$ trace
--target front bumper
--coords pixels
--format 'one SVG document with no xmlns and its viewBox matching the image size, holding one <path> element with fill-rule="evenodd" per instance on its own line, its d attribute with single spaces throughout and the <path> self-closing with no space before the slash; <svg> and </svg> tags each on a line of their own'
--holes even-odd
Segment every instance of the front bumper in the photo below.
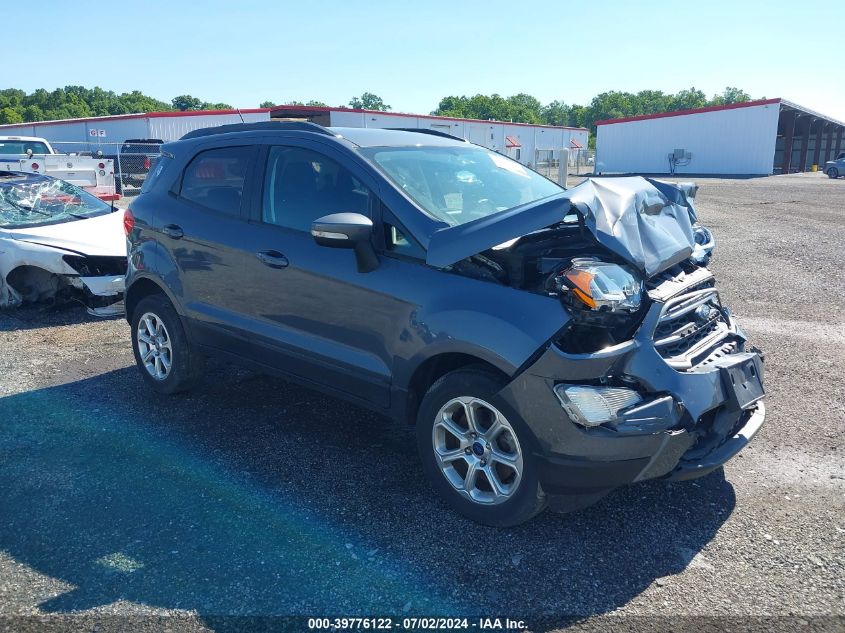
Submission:
<svg viewBox="0 0 845 633">
<path fill-rule="evenodd" d="M 758 431 L 765 419 L 765 408 L 759 394 L 749 400 L 737 399 L 736 388 L 725 384 L 741 362 L 757 369 L 762 385 L 762 361 L 755 352 L 743 352 L 745 336 L 731 319 L 729 335 L 743 344 L 735 352 L 705 364 L 682 370 L 671 366 L 657 351 L 651 339 L 664 306 L 655 301 L 633 340 L 590 354 L 568 354 L 553 344 L 532 364 L 500 392 L 500 397 L 524 419 L 533 433 L 540 463 L 540 481 L 549 495 L 600 494 L 629 483 L 662 477 L 681 480 L 703 476 L 722 465 L 740 451 Z M 565 412 L 552 388 L 560 382 L 592 384 L 619 378 L 634 382 L 647 401 L 633 424 L 585 428 L 574 423 Z"/>
</svg>

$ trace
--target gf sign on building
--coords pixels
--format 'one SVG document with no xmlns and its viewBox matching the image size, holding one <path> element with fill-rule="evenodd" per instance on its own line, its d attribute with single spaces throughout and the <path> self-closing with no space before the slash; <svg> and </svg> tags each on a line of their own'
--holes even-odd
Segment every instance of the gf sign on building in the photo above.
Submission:
<svg viewBox="0 0 845 633">
<path fill-rule="evenodd" d="M 106 130 L 104 129 L 90 129 L 89 132 L 89 136 L 94 137 L 106 137 Z"/>
</svg>

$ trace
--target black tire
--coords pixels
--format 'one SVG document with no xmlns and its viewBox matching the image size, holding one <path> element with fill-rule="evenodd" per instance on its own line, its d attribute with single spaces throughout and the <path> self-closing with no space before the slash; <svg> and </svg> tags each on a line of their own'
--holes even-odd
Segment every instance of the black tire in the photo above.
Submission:
<svg viewBox="0 0 845 633">
<path fill-rule="evenodd" d="M 541 512 L 546 507 L 546 498 L 538 479 L 539 464 L 537 459 L 535 441 L 522 418 L 496 395 L 506 383 L 501 377 L 483 367 L 471 367 L 457 370 L 444 375 L 432 385 L 421 402 L 418 413 L 416 431 L 418 449 L 424 470 L 431 483 L 443 499 L 459 513 L 478 523 L 499 527 L 514 526 L 525 522 Z M 438 464 L 433 441 L 434 426 L 441 408 L 454 399 L 466 396 L 479 398 L 489 403 L 504 415 L 514 432 L 520 448 L 523 462 L 521 479 L 509 499 L 496 504 L 484 504 L 471 500 L 458 491 L 448 480 Z"/>
<path fill-rule="evenodd" d="M 832 167 L 828 169 L 827 174 L 831 179 L 835 179 L 839 177 L 839 173 L 837 169 L 838 168 Z"/>
<path fill-rule="evenodd" d="M 142 299 L 135 308 L 130 322 L 133 353 L 141 375 L 149 386 L 156 391 L 163 394 L 174 394 L 188 390 L 201 378 L 204 367 L 204 358 L 190 347 L 181 319 L 166 296 L 158 293 Z M 151 314 L 161 320 L 169 343 L 169 370 L 164 378 L 157 378 L 152 375 L 141 355 L 138 331 L 141 324 L 142 317 Z"/>
</svg>

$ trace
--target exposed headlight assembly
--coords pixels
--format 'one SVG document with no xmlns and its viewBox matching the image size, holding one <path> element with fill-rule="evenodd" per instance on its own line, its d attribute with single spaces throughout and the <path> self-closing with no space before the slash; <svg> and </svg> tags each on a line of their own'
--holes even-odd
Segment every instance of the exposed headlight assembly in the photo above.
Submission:
<svg viewBox="0 0 845 633">
<path fill-rule="evenodd" d="M 593 259 L 573 259 L 571 266 L 557 278 L 562 290 L 566 289 L 576 300 L 577 307 L 585 308 L 595 312 L 632 313 L 638 311 L 642 302 L 643 282 L 634 272 L 626 267 Z"/>
<path fill-rule="evenodd" d="M 693 225 L 695 245 L 691 258 L 696 264 L 703 266 L 707 265 L 712 255 L 715 245 L 715 239 L 711 231 L 707 228 L 699 224 Z"/>
<path fill-rule="evenodd" d="M 553 388 L 562 405 L 572 420 L 581 425 L 589 428 L 618 420 L 620 411 L 641 402 L 642 398 L 639 393 L 631 389 L 615 387 L 558 384 Z"/>
</svg>

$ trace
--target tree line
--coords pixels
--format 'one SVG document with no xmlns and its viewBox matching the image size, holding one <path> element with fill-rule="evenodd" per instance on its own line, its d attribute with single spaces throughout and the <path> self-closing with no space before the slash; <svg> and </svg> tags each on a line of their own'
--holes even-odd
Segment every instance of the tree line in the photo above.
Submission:
<svg viewBox="0 0 845 633">
<path fill-rule="evenodd" d="M 450 96 L 443 98 L 432 114 L 459 118 L 490 119 L 562 126 L 583 127 L 595 132 L 595 122 L 602 120 L 690 109 L 750 101 L 751 97 L 746 92 L 734 87 L 727 87 L 723 92 L 708 99 L 704 92 L 693 87 L 673 94 L 657 90 L 645 90 L 635 93 L 616 91 L 605 92 L 595 96 L 588 105 L 568 104 L 560 99 L 544 105 L 533 96 L 522 93 L 507 98 L 500 95 Z"/>
<path fill-rule="evenodd" d="M 449 96 L 442 98 L 432 114 L 449 117 L 519 122 L 589 128 L 594 134 L 596 121 L 750 101 L 751 97 L 745 91 L 729 86 L 721 93 L 708 98 L 703 91 L 693 87 L 673 94 L 657 90 L 645 90 L 635 93 L 616 91 L 604 92 L 594 97 L 588 105 L 568 104 L 559 99 L 545 105 L 533 96 L 522 93 L 507 97 L 499 95 Z M 189 95 L 178 95 L 168 103 L 135 91 L 119 94 L 96 87 L 91 89 L 80 86 L 69 86 L 51 91 L 39 89 L 30 94 L 18 89 L 0 89 L 0 123 L 17 123 L 158 111 L 183 111 L 233 108 L 229 104 L 208 102 Z M 381 97 L 369 91 L 339 107 L 384 111 L 393 110 Z M 306 102 L 290 101 L 284 105 L 298 105 L 328 107 L 325 102 L 311 100 Z M 259 107 L 272 107 L 278 104 L 265 100 Z"/>
</svg>

